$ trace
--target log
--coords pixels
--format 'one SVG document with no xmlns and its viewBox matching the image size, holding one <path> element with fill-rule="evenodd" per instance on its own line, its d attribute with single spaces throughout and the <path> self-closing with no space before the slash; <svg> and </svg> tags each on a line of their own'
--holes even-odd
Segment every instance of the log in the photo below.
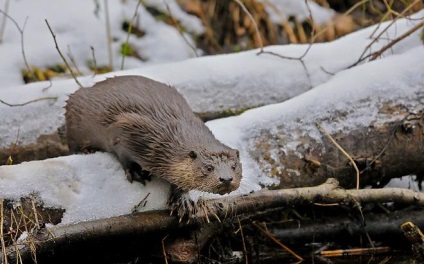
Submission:
<svg viewBox="0 0 424 264">
<path fill-rule="evenodd" d="M 414 26 L 415 20 L 399 19 L 385 34 L 386 38 L 370 43 L 369 35 L 379 27 L 384 28 L 389 22 L 367 28 L 349 35 L 342 39 L 317 45 L 317 49 L 302 45 L 275 46 L 265 47 L 263 51 L 270 52 L 258 55 L 258 50 L 215 56 L 204 57 L 173 63 L 161 64 L 128 71 L 118 72 L 93 77 L 89 76 L 78 78 L 84 87 L 89 87 L 94 83 L 116 75 L 142 75 L 175 86 L 185 97 L 194 111 L 207 119 L 240 113 L 247 109 L 269 104 L 282 102 L 305 92 L 333 78 L 333 74 L 341 71 L 358 61 L 362 53 L 369 54 L 371 50 L 378 50 L 395 38 Z M 23 161 L 55 157 L 65 154 L 65 145 L 61 145 L 56 133 L 57 129 L 63 124 L 64 105 L 68 95 L 74 92 L 78 87 L 73 80 L 53 81 L 52 89 L 44 90 L 48 83 L 33 83 L 28 85 L 0 90 L 0 99 L 14 108 L 0 102 L 0 135 L 0 164 L 5 164 L 10 154 L 16 163 Z M 392 54 L 401 54 L 406 50 L 420 45 L 418 31 L 393 47 Z M 54 144 L 43 144 L 42 136 L 55 139 Z M 21 106 L 17 106 L 40 98 L 54 98 L 54 100 L 43 100 Z M 308 54 L 302 60 L 298 59 L 306 50 Z M 285 56 L 292 59 L 283 58 L 278 56 Z M 23 152 L 27 154 L 15 154 Z"/>
<path fill-rule="evenodd" d="M 256 213 L 274 208 L 305 204 L 311 204 L 315 202 L 351 204 L 370 202 L 393 202 L 412 205 L 424 206 L 424 194 L 408 190 L 396 188 L 355 190 L 346 190 L 339 188 L 338 182 L 334 179 L 329 179 L 326 183 L 319 186 L 312 187 L 278 190 L 265 190 L 232 199 L 224 198 L 202 202 L 208 210 L 206 215 L 202 209 L 189 221 L 181 221 L 178 217 L 172 216 L 166 211 L 152 211 L 79 223 L 71 225 L 54 226 L 37 230 L 32 238 L 16 247 L 16 245 L 9 246 L 6 251 L 9 259 L 14 261 L 18 255 L 23 259 L 30 259 L 34 245 L 39 255 L 43 255 L 60 249 L 77 245 L 84 247 L 88 241 L 101 241 L 125 248 L 125 243 L 131 243 L 133 238 L 141 238 L 153 234 L 162 238 L 175 231 L 190 227 L 192 231 L 201 224 L 208 225 L 206 219 L 222 221 L 246 213 Z M 169 254 L 175 258 L 176 249 L 180 249 L 186 245 L 185 240 L 180 240 L 169 246 Z M 217 234 L 217 226 L 206 226 L 206 231 L 200 231 L 200 234 Z M 193 254 L 200 244 L 193 244 L 192 239 L 188 239 L 190 243 L 185 252 Z M 209 237 L 204 235 L 200 246 L 204 245 Z M 116 239 L 121 237 L 125 237 L 124 241 Z M 193 256 L 184 256 L 188 259 L 193 259 Z M 101 249 L 105 246 L 100 246 L 97 250 Z"/>
</svg>

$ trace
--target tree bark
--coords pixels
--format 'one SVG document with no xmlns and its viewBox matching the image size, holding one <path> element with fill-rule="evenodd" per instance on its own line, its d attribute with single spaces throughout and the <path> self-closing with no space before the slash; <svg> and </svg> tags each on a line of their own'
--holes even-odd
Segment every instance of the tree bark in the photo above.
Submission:
<svg viewBox="0 0 424 264">
<path fill-rule="evenodd" d="M 344 129 L 330 135 L 351 156 L 359 170 L 359 179 L 361 187 L 368 185 L 377 186 L 384 186 L 393 178 L 414 174 L 420 179 L 424 174 L 424 128 L 423 124 L 424 108 L 420 108 L 415 113 L 409 113 L 407 108 L 394 102 L 386 102 L 384 106 L 379 109 L 379 113 L 384 116 L 377 117 L 367 126 L 359 126 L 353 129 Z M 318 129 L 314 123 L 303 123 L 290 128 L 282 124 L 277 126 L 277 130 L 267 129 L 262 130 L 259 135 L 254 137 L 250 153 L 259 164 L 263 172 L 280 179 L 280 183 L 275 189 L 308 186 L 312 186 L 323 183 L 328 177 L 336 178 L 344 188 L 352 188 L 356 186 L 356 172 L 349 160 L 329 139 L 322 130 Z M 348 108 L 345 113 L 339 113 L 320 117 L 314 122 L 325 123 L 329 127 L 343 126 L 342 122 L 355 123 L 354 117 L 346 119 Z M 411 103 L 418 103 L 424 97 L 422 93 L 417 95 L 416 101 Z M 372 107 L 374 101 L 379 98 L 372 98 L 366 107 Z M 296 143 L 296 147 L 290 149 L 286 147 Z M 315 138 L 316 133 L 320 133 L 320 139 Z M 312 130 L 313 134 L 306 132 Z M 354 106 L 351 111 L 356 111 Z M 333 122 L 327 120 L 339 120 Z"/>
</svg>

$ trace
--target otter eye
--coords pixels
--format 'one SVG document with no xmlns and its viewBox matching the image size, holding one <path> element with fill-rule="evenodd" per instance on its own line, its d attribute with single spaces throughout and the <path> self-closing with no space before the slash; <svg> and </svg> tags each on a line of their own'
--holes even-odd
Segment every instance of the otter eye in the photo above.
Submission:
<svg viewBox="0 0 424 264">
<path fill-rule="evenodd" d="M 231 168 L 234 172 L 236 169 L 236 165 L 232 165 Z"/>
<path fill-rule="evenodd" d="M 207 164 L 206 169 L 208 172 L 212 172 L 214 169 L 214 167 L 210 165 L 208 165 Z"/>
<path fill-rule="evenodd" d="M 190 151 L 189 155 L 192 159 L 196 159 L 197 157 L 197 153 L 194 151 Z"/>
</svg>

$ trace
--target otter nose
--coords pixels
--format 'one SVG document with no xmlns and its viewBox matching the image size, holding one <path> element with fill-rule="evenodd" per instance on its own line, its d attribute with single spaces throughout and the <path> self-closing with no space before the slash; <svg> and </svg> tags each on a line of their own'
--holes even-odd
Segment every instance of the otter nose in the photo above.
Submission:
<svg viewBox="0 0 424 264">
<path fill-rule="evenodd" d="M 220 177 L 219 179 L 223 184 L 228 185 L 232 182 L 233 178 L 231 177 L 223 178 L 225 177 Z"/>
</svg>

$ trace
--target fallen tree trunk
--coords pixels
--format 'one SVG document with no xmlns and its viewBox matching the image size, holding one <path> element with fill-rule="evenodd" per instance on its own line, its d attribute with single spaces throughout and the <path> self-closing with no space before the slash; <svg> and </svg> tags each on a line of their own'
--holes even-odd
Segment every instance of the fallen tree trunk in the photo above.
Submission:
<svg viewBox="0 0 424 264">
<path fill-rule="evenodd" d="M 115 240 L 121 243 L 131 243 L 132 239 L 136 237 L 140 238 L 153 234 L 162 238 L 173 232 L 193 225 L 198 226 L 200 222 L 206 223 L 208 219 L 220 221 L 246 213 L 255 214 L 274 208 L 304 204 L 312 204 L 316 202 L 324 203 L 359 204 L 365 202 L 392 202 L 411 205 L 424 206 L 424 194 L 408 190 L 396 188 L 355 190 L 346 190 L 339 188 L 337 180 L 330 179 L 321 186 L 270 191 L 266 190 L 231 199 L 226 198 L 206 201 L 201 205 L 208 209 L 207 214 L 202 209 L 189 221 L 180 221 L 177 217 L 171 216 L 165 211 L 153 211 L 79 223 L 73 225 L 61 226 L 40 229 L 34 234 L 30 235 L 27 241 L 23 241 L 16 245 L 9 246 L 6 251 L 9 260 L 24 259 L 30 259 L 36 247 L 36 254 L 42 255 L 63 248 L 74 246 L 79 244 L 84 247 L 87 241 L 101 241 L 108 238 L 105 242 L 113 243 L 114 238 L 125 237 L 126 242 Z M 199 248 L 192 246 L 187 248 L 187 255 L 197 253 Z M 175 255 L 175 246 L 170 245 L 170 253 Z M 202 238 L 203 246 L 209 237 Z M 184 240 L 177 240 L 177 244 L 184 244 Z M 178 249 L 185 248 L 176 246 Z M 209 235 L 211 230 L 207 231 Z"/>
<path fill-rule="evenodd" d="M 322 182 L 329 177 L 337 178 L 345 188 L 353 188 L 359 180 L 361 188 L 367 185 L 384 187 L 391 179 L 411 174 L 417 175 L 420 180 L 424 174 L 424 162 L 422 154 L 424 150 L 423 136 L 424 132 L 423 119 L 424 108 L 420 108 L 417 115 L 409 114 L 406 109 L 402 111 L 404 116 L 396 117 L 389 113 L 385 120 L 374 120 L 381 122 L 381 126 L 363 126 L 351 130 L 335 132 L 331 136 L 351 157 L 359 171 L 358 178 L 354 167 L 347 156 L 326 136 L 325 132 L 321 131 L 320 140 L 302 131 L 296 140 L 294 139 L 296 131 L 288 130 L 283 128 L 278 132 L 263 131 L 255 140 L 251 153 L 255 156 L 263 171 L 277 177 L 281 180 L 278 188 L 312 186 Z M 297 142 L 295 148 L 287 149 L 293 142 Z M 391 107 L 400 107 L 395 104 Z M 330 124 L 335 126 L 339 124 Z"/>
</svg>

